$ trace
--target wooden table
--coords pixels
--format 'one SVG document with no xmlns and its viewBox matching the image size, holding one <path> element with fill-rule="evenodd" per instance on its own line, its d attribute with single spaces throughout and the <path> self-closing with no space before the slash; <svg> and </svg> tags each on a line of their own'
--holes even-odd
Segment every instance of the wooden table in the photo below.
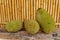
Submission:
<svg viewBox="0 0 60 40">
<path fill-rule="evenodd" d="M 29 34 L 25 31 L 18 31 L 20 32 L 12 33 L 4 32 L 0 32 L 0 38 L 6 40 L 60 40 L 60 32 L 58 31 L 54 32 L 50 34 L 46 34 L 41 32 L 38 33 L 33 35 Z"/>
</svg>

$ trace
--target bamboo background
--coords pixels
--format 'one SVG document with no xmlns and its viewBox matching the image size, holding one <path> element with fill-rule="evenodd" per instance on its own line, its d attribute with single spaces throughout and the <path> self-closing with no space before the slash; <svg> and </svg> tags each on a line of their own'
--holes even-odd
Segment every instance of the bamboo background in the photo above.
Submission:
<svg viewBox="0 0 60 40">
<path fill-rule="evenodd" d="M 0 27 L 5 28 L 1 26 L 3 26 L 8 22 L 12 20 L 20 20 L 24 21 L 26 19 L 30 19 L 28 20 L 32 19 L 35 19 L 35 13 L 38 8 L 43 8 L 47 10 L 45 11 L 49 11 L 48 12 L 54 19 L 58 27 L 60 24 L 60 0 L 0 0 Z"/>
</svg>

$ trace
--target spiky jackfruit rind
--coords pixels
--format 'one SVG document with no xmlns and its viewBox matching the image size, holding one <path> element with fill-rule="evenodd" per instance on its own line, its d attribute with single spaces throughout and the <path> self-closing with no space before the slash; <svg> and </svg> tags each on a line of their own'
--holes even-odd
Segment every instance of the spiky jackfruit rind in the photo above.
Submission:
<svg viewBox="0 0 60 40">
<path fill-rule="evenodd" d="M 41 25 L 42 30 L 46 33 L 52 33 L 55 29 L 55 23 L 54 18 L 50 15 L 48 13 L 45 9 L 41 8 L 39 8 L 36 13 L 36 18 L 37 22 Z"/>
<path fill-rule="evenodd" d="M 26 29 L 28 33 L 32 34 L 36 34 L 39 30 L 40 28 L 38 23 L 34 20 L 25 20 L 24 23 L 25 29 Z"/>
<path fill-rule="evenodd" d="M 6 31 L 11 32 L 16 32 L 22 29 L 23 27 L 22 26 L 23 22 L 20 20 L 13 20 L 15 21 L 11 21 L 6 24 Z"/>
</svg>

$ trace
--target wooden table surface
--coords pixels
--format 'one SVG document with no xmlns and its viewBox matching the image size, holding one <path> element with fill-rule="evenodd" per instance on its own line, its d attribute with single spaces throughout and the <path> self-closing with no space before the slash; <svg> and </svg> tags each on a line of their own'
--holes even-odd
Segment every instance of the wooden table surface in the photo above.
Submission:
<svg viewBox="0 0 60 40">
<path fill-rule="evenodd" d="M 60 40 L 60 31 L 56 31 L 50 34 L 46 34 L 41 32 L 37 32 L 39 33 L 33 35 L 29 34 L 25 31 L 18 31 L 20 32 L 12 33 L 4 32 L 0 32 L 0 39 L 9 40 Z"/>
</svg>

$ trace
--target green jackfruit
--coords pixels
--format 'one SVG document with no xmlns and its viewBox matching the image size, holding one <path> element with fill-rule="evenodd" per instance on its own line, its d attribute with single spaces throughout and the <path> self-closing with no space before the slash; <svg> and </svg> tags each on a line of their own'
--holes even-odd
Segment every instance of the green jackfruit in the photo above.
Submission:
<svg viewBox="0 0 60 40">
<path fill-rule="evenodd" d="M 40 28 L 38 23 L 34 20 L 25 20 L 24 23 L 25 29 L 29 32 L 27 33 L 34 34 L 38 32 Z"/>
<path fill-rule="evenodd" d="M 52 33 L 55 29 L 55 22 L 51 15 L 49 15 L 47 11 L 45 9 L 41 8 L 39 8 L 36 13 L 36 18 L 37 22 L 41 25 L 42 30 L 46 33 Z"/>
<path fill-rule="evenodd" d="M 22 21 L 18 20 L 20 21 L 16 20 L 13 20 L 15 21 L 8 22 L 6 25 L 6 30 L 9 32 L 16 32 L 22 29 L 23 28 L 22 25 Z"/>
</svg>

